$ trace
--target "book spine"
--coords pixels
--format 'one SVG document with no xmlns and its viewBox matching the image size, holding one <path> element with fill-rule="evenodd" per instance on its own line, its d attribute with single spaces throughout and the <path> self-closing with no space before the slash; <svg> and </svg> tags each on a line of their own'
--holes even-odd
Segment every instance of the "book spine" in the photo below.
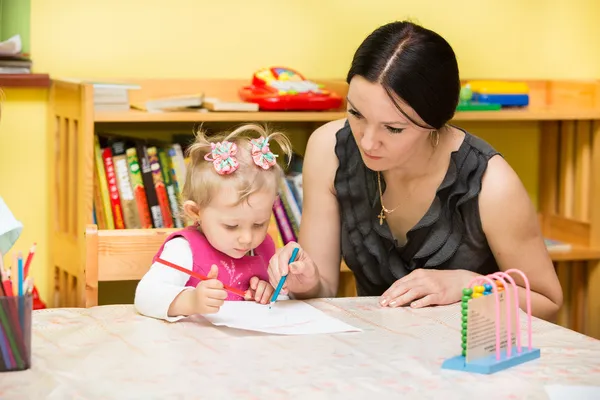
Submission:
<svg viewBox="0 0 600 400">
<path fill-rule="evenodd" d="M 154 182 L 146 147 L 143 143 L 138 143 L 136 147 L 139 163 L 140 161 L 142 179 L 144 187 L 146 193 L 147 201 L 152 219 L 154 228 L 164 228 L 163 218 L 156 191 L 154 186 Z"/>
<path fill-rule="evenodd" d="M 179 213 L 179 205 L 174 183 L 171 177 L 171 172 L 172 168 L 170 159 L 167 155 L 164 149 L 158 149 L 158 156 L 162 174 L 163 180 L 166 188 L 173 219 L 175 227 L 179 228 L 183 228 L 183 223 Z"/>
<path fill-rule="evenodd" d="M 152 220 L 147 200 L 137 155 L 135 148 L 128 148 L 126 151 L 126 155 L 129 168 L 129 175 L 137 207 L 141 228 L 148 229 L 153 227 Z"/>
<path fill-rule="evenodd" d="M 184 155 L 181 147 L 177 142 L 171 146 L 174 151 L 173 162 L 177 177 L 178 185 L 180 192 L 182 191 L 185 184 L 186 175 L 187 167 L 185 163 Z"/>
<path fill-rule="evenodd" d="M 272 212 L 268 228 L 268 232 L 275 244 L 276 248 L 280 248 L 284 246 L 283 240 L 280 233 L 279 229 L 274 212 Z"/>
<path fill-rule="evenodd" d="M 96 178 L 100 192 L 99 194 L 101 198 L 103 213 L 104 211 L 104 221 L 105 229 L 115 229 L 111 205 L 107 180 L 104 166 L 104 162 L 98 136 L 94 136 L 95 143 L 94 146 L 96 173 Z"/>
<path fill-rule="evenodd" d="M 277 197 L 273 206 L 273 210 L 275 214 L 276 219 L 284 244 L 296 240 L 293 230 L 290 224 L 283 205 L 279 197 Z"/>
<path fill-rule="evenodd" d="M 104 212 L 104 208 L 102 194 L 99 183 L 98 175 L 95 169 L 94 178 L 94 182 L 93 186 L 94 194 L 94 204 L 93 202 L 95 223 L 98 227 L 98 229 L 107 229 L 106 222 L 106 216 Z"/>
<path fill-rule="evenodd" d="M 301 221 L 301 212 L 297 202 L 296 201 L 291 189 L 291 185 L 288 180 L 283 176 L 280 181 L 280 189 L 283 193 L 284 201 L 284 206 L 286 202 L 287 204 L 286 210 L 289 206 L 290 217 L 293 219 L 293 223 L 295 227 L 295 231 L 298 232 Z"/>
<path fill-rule="evenodd" d="M 103 148 L 102 155 L 104 162 L 111 206 L 114 221 L 115 229 L 125 229 L 123 214 L 116 178 L 112 157 L 112 150 L 109 148 Z"/>
<path fill-rule="evenodd" d="M 150 164 L 154 186 L 163 218 L 164 227 L 169 228 L 173 228 L 173 221 L 169 204 L 168 196 L 162 175 L 156 147 L 149 147 L 147 150 L 148 157 Z"/>
<path fill-rule="evenodd" d="M 137 210 L 137 206 L 131 184 L 129 177 L 128 166 L 125 153 L 116 155 L 114 151 L 113 160 L 115 168 L 118 187 L 122 205 L 125 224 L 126 228 L 131 229 L 139 229 L 141 226 Z"/>
</svg>

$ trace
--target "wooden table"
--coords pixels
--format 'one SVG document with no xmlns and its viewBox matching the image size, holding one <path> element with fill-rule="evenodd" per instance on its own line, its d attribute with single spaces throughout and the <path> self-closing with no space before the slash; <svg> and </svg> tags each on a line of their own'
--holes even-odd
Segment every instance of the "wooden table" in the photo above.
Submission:
<svg viewBox="0 0 600 400">
<path fill-rule="evenodd" d="M 311 305 L 364 330 L 362 332 L 306 336 L 279 336 L 215 327 L 199 316 L 171 324 L 137 315 L 131 305 L 98 307 L 87 309 L 70 308 L 42 310 L 34 312 L 33 367 L 30 371 L 0 374 L 0 396 L 3 400 L 20 399 L 275 399 L 358 399 L 409 398 L 428 399 L 509 398 L 546 399 L 544 384 L 600 385 L 600 341 L 540 320 L 534 320 L 534 345 L 542 350 L 541 359 L 490 376 L 478 375 L 439 369 L 443 360 L 458 354 L 460 344 L 459 305 L 418 310 L 379 308 L 374 297 L 310 300 Z"/>
</svg>

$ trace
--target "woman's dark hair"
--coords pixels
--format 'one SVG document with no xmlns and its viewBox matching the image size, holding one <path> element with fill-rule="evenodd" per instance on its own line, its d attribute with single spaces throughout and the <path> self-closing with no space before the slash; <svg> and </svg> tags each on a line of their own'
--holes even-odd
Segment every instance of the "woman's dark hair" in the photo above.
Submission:
<svg viewBox="0 0 600 400">
<path fill-rule="evenodd" d="M 453 116 L 459 101 L 460 87 L 459 71 L 455 54 L 448 42 L 437 33 L 410 22 L 403 21 L 390 23 L 380 27 L 370 34 L 357 49 L 347 76 L 348 84 L 355 75 L 359 75 L 371 82 L 382 84 L 400 111 L 404 114 L 392 97 L 392 93 L 410 105 L 427 124 L 436 129 L 442 128 Z"/>
</svg>

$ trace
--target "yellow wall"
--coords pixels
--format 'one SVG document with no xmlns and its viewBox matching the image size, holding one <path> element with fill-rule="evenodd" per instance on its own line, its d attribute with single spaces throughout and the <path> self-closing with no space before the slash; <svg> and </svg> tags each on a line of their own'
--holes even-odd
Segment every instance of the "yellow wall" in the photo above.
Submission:
<svg viewBox="0 0 600 400">
<path fill-rule="evenodd" d="M 161 0 L 31 0 L 31 50 L 36 71 L 47 72 L 56 77 L 249 77 L 256 68 L 277 64 L 294 67 L 312 78 L 344 78 L 354 50 L 367 33 L 380 24 L 397 19 L 409 18 L 437 31 L 448 39 L 457 53 L 463 78 L 600 78 L 600 26 L 595 19 L 600 13 L 600 2 L 593 0 L 460 0 L 450 1 L 428 0 L 313 0 L 293 1 L 257 0 L 250 2 L 242 0 L 175 0 L 168 2 Z M 26 248 L 33 237 L 40 243 L 45 242 L 48 216 L 44 200 L 46 183 L 43 171 L 48 161 L 44 151 L 36 147 L 35 154 L 19 160 L 14 147 L 7 144 L 7 134 L 24 144 L 45 143 L 45 92 L 11 91 L 0 128 L 0 192 L 26 224 L 24 237 L 18 246 Z M 478 124 L 463 125 L 489 141 L 500 150 L 519 173 L 534 201 L 537 195 L 537 152 L 538 130 L 534 124 L 505 124 L 501 130 Z M 41 288 L 44 297 L 51 283 L 41 272 L 38 279 L 48 285 Z M 26 165 L 17 170 L 6 158 Z M 25 205 L 27 199 L 33 199 L 35 206 Z M 40 263 L 47 254 L 40 251 Z"/>
<path fill-rule="evenodd" d="M 45 123 L 47 90 L 33 89 L 4 89 L 4 100 L 1 105 L 2 109 L 0 124 L 0 194 L 17 219 L 21 221 L 24 227 L 19 239 L 11 251 L 22 251 L 25 256 L 33 243 L 37 242 L 36 254 L 32 263 L 31 273 L 42 297 L 46 298 L 48 278 L 47 262 L 49 253 L 47 248 L 48 204 L 46 200 L 48 196 L 46 173 L 46 138 Z M 5 265 L 11 263 L 9 256 L 4 258 Z"/>
</svg>

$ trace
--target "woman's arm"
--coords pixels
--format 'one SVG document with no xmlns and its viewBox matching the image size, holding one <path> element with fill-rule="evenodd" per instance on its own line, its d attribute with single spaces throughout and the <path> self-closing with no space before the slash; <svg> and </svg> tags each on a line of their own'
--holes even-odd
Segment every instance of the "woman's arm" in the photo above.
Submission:
<svg viewBox="0 0 600 400">
<path fill-rule="evenodd" d="M 562 290 L 542 236 L 536 211 L 526 191 L 516 173 L 501 156 L 491 158 L 482 182 L 479 204 L 482 225 L 490 247 L 501 270 L 520 269 L 530 281 L 532 314 L 542 319 L 553 320 L 562 304 L 563 299 Z M 510 274 L 520 287 L 525 287 L 522 279 L 518 274 Z M 525 291 L 520 289 L 520 305 L 525 305 Z"/>
<path fill-rule="evenodd" d="M 338 120 L 326 124 L 317 129 L 309 138 L 305 155 L 303 167 L 303 209 L 299 237 L 299 244 L 314 262 L 319 273 L 320 279 L 320 286 L 312 293 L 291 293 L 294 298 L 325 297 L 332 297 L 336 295 L 338 289 L 341 259 L 340 240 L 340 220 L 338 204 L 334 189 L 334 179 L 338 165 L 338 161 L 335 154 L 336 132 L 343 127 L 344 120 Z"/>
</svg>

